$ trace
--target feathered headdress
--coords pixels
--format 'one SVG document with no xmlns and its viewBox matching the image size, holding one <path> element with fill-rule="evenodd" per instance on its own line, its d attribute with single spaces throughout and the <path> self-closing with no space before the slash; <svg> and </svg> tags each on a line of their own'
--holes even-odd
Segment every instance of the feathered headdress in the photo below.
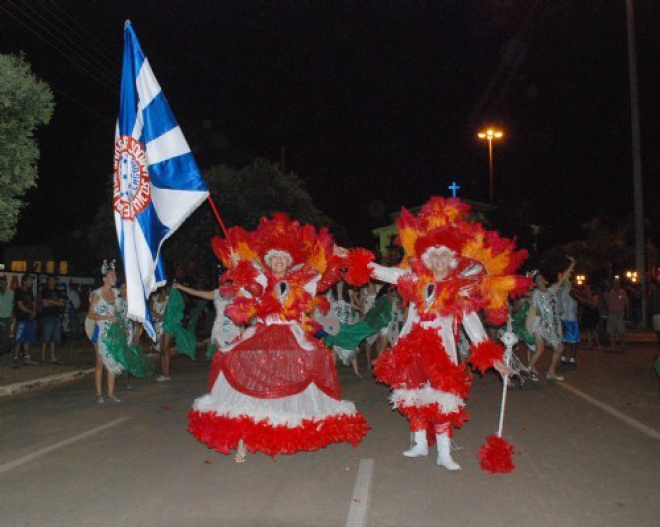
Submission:
<svg viewBox="0 0 660 527">
<path fill-rule="evenodd" d="M 271 219 L 262 218 L 256 230 L 249 233 L 240 227 L 234 227 L 228 230 L 229 239 L 223 239 L 216 236 L 212 241 L 212 247 L 216 255 L 228 269 L 234 268 L 239 260 L 256 260 L 262 267 L 266 266 L 265 256 L 271 251 L 282 251 L 290 255 L 293 266 L 303 264 L 322 274 L 326 271 L 328 264 L 333 258 L 334 240 L 326 228 L 322 228 L 318 231 L 311 225 L 302 225 L 297 221 L 292 220 L 285 213 L 275 213 Z"/>
<path fill-rule="evenodd" d="M 413 283 L 401 283 L 400 291 L 407 300 L 419 303 L 424 294 L 419 288 L 428 287 L 431 279 L 425 276 L 431 274 L 421 262 L 422 257 L 430 248 L 445 246 L 457 254 L 458 266 L 442 294 L 436 296 L 435 302 L 439 305 L 433 307 L 441 311 L 446 308 L 448 312 L 467 308 L 466 301 L 475 310 L 483 309 L 488 319 L 497 324 L 505 322 L 508 311 L 508 299 L 524 293 L 530 286 L 531 279 L 514 274 L 528 255 L 526 250 L 516 250 L 514 241 L 501 237 L 497 232 L 486 230 L 479 222 L 469 222 L 470 206 L 455 198 L 432 197 L 422 208 L 417 216 L 403 209 L 397 222 L 399 241 L 405 252 L 403 267 L 412 266 L 418 279 Z M 448 294 L 453 291 L 467 291 L 467 295 Z"/>
</svg>

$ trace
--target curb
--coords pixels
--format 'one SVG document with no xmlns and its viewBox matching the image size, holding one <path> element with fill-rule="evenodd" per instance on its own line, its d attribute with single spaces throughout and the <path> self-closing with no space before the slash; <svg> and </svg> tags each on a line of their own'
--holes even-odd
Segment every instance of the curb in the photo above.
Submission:
<svg viewBox="0 0 660 527">
<path fill-rule="evenodd" d="M 17 383 L 10 384 L 5 386 L 0 386 L 0 397 L 4 397 L 21 394 L 31 391 L 40 389 L 77 380 L 94 373 L 95 368 L 71 371 L 59 374 Z"/>
</svg>

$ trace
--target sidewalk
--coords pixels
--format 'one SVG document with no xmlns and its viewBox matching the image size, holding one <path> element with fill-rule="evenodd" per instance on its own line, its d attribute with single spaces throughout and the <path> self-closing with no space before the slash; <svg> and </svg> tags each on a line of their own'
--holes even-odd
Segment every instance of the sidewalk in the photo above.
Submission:
<svg viewBox="0 0 660 527">
<path fill-rule="evenodd" d="M 94 352 L 91 344 L 86 337 L 75 337 L 68 339 L 65 345 L 57 345 L 56 350 L 56 355 L 61 364 L 54 364 L 24 365 L 18 368 L 13 367 L 11 354 L 7 354 L 0 357 L 0 397 L 22 393 L 35 389 L 46 387 L 52 384 L 58 384 L 79 378 L 92 373 L 95 362 Z M 32 360 L 41 361 L 41 346 L 39 342 L 31 351 Z M 46 359 L 50 359 L 48 352 Z"/>
<path fill-rule="evenodd" d="M 73 381 L 94 373 L 95 357 L 93 346 L 86 337 L 78 336 L 68 338 L 66 344 L 56 346 L 56 354 L 59 364 L 22 365 L 19 369 L 13 367 L 11 354 L 0 356 L 0 398 L 20 394 L 47 387 Z M 39 343 L 31 351 L 32 360 L 41 361 L 41 344 Z M 46 359 L 51 359 L 48 351 Z M 147 353 L 147 345 L 143 344 Z"/>
<path fill-rule="evenodd" d="M 627 342 L 633 344 L 655 344 L 658 342 L 654 332 L 650 329 L 637 329 L 631 330 L 629 329 L 626 335 Z"/>
</svg>

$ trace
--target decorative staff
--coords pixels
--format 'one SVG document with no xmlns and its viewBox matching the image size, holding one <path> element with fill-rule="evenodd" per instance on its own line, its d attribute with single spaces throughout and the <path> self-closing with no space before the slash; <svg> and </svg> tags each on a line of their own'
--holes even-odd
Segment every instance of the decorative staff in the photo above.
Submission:
<svg viewBox="0 0 660 527">
<path fill-rule="evenodd" d="M 478 453 L 481 467 L 485 472 L 492 473 L 509 473 L 514 471 L 515 467 L 513 463 L 512 458 L 514 447 L 506 442 L 502 437 L 508 385 L 510 374 L 511 360 L 513 353 L 513 347 L 519 340 L 512 330 L 512 324 L 511 317 L 509 314 L 507 325 L 507 331 L 502 335 L 500 340 L 505 346 L 504 362 L 509 370 L 503 377 L 503 382 L 499 424 L 497 435 L 491 435 L 487 437 L 487 444 L 482 447 Z"/>
</svg>

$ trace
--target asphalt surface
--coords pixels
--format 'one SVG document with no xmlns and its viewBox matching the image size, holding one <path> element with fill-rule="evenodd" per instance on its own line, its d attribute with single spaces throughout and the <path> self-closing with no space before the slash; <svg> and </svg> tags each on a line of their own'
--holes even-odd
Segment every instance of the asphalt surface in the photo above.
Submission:
<svg viewBox="0 0 660 527">
<path fill-rule="evenodd" d="M 405 420 L 386 405 L 387 390 L 369 378 L 359 379 L 340 364 L 340 380 L 345 398 L 353 400 L 374 427 L 358 448 L 338 444 L 318 452 L 284 456 L 250 455 L 244 465 L 206 448 L 186 432 L 187 413 L 194 398 L 206 391 L 207 363 L 176 359 L 171 382 L 135 381 L 132 391 L 119 384 L 120 403 L 96 404 L 91 378 L 21 396 L 0 398 L 0 527 L 37 526 L 334 526 L 338 525 L 409 526 L 660 526 L 660 384 L 653 370 L 656 347 L 636 344 L 624 356 L 597 351 L 583 352 L 578 370 L 566 372 L 566 387 L 543 380 L 509 391 L 504 437 L 516 447 L 514 474 L 491 475 L 481 472 L 476 455 L 486 436 L 497 430 L 501 385 L 496 375 L 476 376 L 468 408 L 472 418 L 454 438 L 459 448 L 453 456 L 463 469 L 453 474 L 435 465 L 435 451 L 428 458 L 408 459 L 400 455 L 410 441 Z"/>
</svg>

